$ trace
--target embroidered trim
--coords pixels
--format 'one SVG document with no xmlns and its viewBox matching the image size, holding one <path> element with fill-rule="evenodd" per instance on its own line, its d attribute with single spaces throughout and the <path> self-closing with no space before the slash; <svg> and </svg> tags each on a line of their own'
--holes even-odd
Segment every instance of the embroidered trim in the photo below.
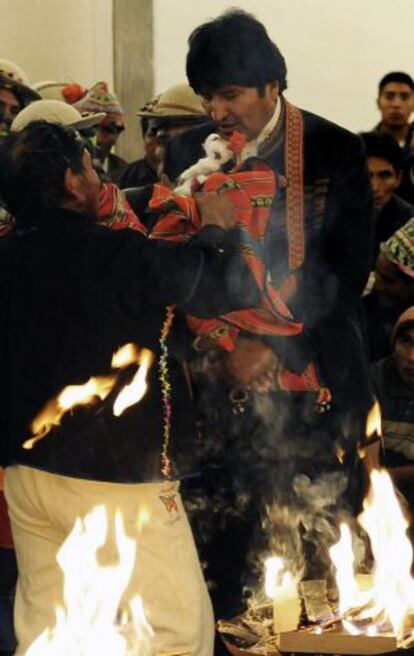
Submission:
<svg viewBox="0 0 414 656">
<path fill-rule="evenodd" d="M 304 165 L 303 136 L 304 132 L 302 115 L 298 109 L 286 101 L 286 117 L 285 171 L 288 182 L 286 193 L 287 224 L 289 247 L 289 265 L 292 270 L 299 268 L 303 264 L 305 253 L 304 228 Z"/>
<path fill-rule="evenodd" d="M 159 378 L 161 386 L 163 419 L 163 442 L 161 456 L 161 472 L 167 479 L 171 478 L 171 461 L 168 454 L 170 442 L 172 409 L 171 402 L 171 384 L 169 379 L 168 352 L 167 340 L 174 318 L 174 306 L 167 306 L 166 315 L 161 331 L 159 341 L 161 352 L 159 360 Z"/>
</svg>

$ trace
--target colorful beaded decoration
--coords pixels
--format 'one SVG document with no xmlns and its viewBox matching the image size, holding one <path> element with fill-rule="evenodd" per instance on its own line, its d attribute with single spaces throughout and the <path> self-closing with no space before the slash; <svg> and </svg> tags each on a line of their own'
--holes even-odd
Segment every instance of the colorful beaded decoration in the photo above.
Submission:
<svg viewBox="0 0 414 656">
<path fill-rule="evenodd" d="M 168 351 L 167 340 L 174 318 L 174 306 L 168 306 L 165 319 L 161 331 L 159 341 L 161 353 L 159 360 L 159 378 L 161 386 L 163 413 L 163 443 L 161 457 L 161 472 L 167 478 L 171 478 L 171 462 L 168 453 L 170 440 L 172 411 L 171 400 L 171 384 L 169 380 L 168 357 Z"/>
</svg>

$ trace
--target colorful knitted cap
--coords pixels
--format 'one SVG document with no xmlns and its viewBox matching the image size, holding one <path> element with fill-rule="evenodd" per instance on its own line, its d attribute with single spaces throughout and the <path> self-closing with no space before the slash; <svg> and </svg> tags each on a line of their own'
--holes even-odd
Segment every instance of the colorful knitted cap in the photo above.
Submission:
<svg viewBox="0 0 414 656">
<path fill-rule="evenodd" d="M 87 92 L 83 98 L 73 105 L 82 113 L 99 113 L 103 112 L 107 115 L 101 124 L 114 124 L 124 128 L 124 113 L 121 105 L 115 95 L 109 92 L 107 83 L 102 81 L 97 83 Z"/>
<path fill-rule="evenodd" d="M 401 314 L 393 328 L 391 338 L 391 342 L 392 348 L 396 340 L 405 328 L 409 328 L 414 327 L 414 307 L 413 305 Z"/>
<path fill-rule="evenodd" d="M 392 235 L 386 242 L 382 243 L 380 249 L 386 258 L 397 266 L 403 273 L 411 278 L 414 278 L 414 216 L 409 221 Z"/>
</svg>

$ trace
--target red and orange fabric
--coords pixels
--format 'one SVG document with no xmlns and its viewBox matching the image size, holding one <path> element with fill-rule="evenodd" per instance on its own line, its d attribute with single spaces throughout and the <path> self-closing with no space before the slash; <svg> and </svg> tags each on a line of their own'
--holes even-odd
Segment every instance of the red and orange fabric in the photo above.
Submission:
<svg viewBox="0 0 414 656">
<path fill-rule="evenodd" d="M 134 229 L 146 235 L 147 230 L 133 211 L 128 202 L 124 193 L 114 184 L 106 181 L 102 186 L 99 201 L 99 222 L 115 230 L 127 228 Z"/>
<path fill-rule="evenodd" d="M 233 349 L 235 340 L 241 330 L 261 336 L 293 336 L 302 333 L 303 325 L 293 317 L 287 304 L 290 295 L 295 287 L 295 279 L 292 275 L 278 290 L 269 279 L 265 253 L 265 238 L 273 201 L 279 187 L 286 184 L 285 180 L 277 175 L 265 162 L 256 158 L 244 162 L 243 166 L 227 174 L 222 172 L 212 174 L 204 185 L 203 190 L 229 194 L 235 209 L 235 223 L 242 230 L 244 237 L 243 255 L 255 278 L 262 295 L 261 307 L 237 311 L 209 320 L 188 317 L 188 323 L 194 334 L 229 352 Z M 155 185 L 149 208 L 161 215 L 150 236 L 153 239 L 164 239 L 172 241 L 180 241 L 188 239 L 200 229 L 201 223 L 195 200 L 191 197 L 175 195 L 171 190 L 160 185 Z M 278 388 L 291 391 L 322 391 L 315 364 L 309 363 L 305 370 L 299 375 L 281 367 L 276 382 Z"/>
<path fill-rule="evenodd" d="M 219 346 L 229 351 L 233 348 L 234 340 L 240 330 L 244 330 L 254 334 L 291 336 L 299 334 L 304 329 L 300 322 L 295 321 L 282 295 L 269 280 L 265 263 L 264 242 L 272 203 L 280 181 L 274 171 L 265 163 L 254 159 L 254 170 L 237 170 L 229 174 L 218 172 L 210 175 L 202 190 L 229 194 L 235 209 L 235 223 L 243 232 L 243 255 L 262 293 L 262 302 L 260 307 L 232 312 L 212 320 L 203 320 L 192 317 L 188 318 L 189 325 L 196 334 L 211 338 Z M 178 241 L 188 239 L 200 229 L 201 223 L 195 200 L 191 197 L 174 195 L 168 188 L 156 184 L 150 203 L 150 208 L 161 215 L 151 234 L 151 238 Z"/>
</svg>

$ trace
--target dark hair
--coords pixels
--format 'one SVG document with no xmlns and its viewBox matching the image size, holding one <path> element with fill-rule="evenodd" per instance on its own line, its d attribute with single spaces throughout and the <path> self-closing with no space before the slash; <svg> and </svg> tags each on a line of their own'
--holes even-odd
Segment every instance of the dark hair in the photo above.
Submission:
<svg viewBox="0 0 414 656">
<path fill-rule="evenodd" d="M 45 121 L 34 121 L 19 132 L 10 133 L 3 142 L 0 151 L 0 196 L 5 203 L 8 210 L 16 219 L 17 226 L 28 227 L 40 224 L 44 215 L 52 208 L 57 207 L 65 196 L 64 183 L 65 172 L 69 168 L 78 173 L 83 171 L 83 155 L 85 147 L 84 142 L 78 133 L 73 129 L 60 124 L 49 123 Z"/>
<path fill-rule="evenodd" d="M 202 95 L 230 84 L 251 87 L 263 88 L 269 82 L 278 81 L 281 93 L 287 86 L 286 78 L 287 72 L 285 61 L 277 47 L 270 39 L 264 26 L 252 15 L 241 10 L 230 10 L 215 19 L 205 23 L 196 28 L 189 37 L 189 50 L 187 55 L 186 70 L 189 83 L 195 92 Z"/>
<path fill-rule="evenodd" d="M 414 91 L 414 82 L 412 78 L 409 74 L 399 71 L 395 71 L 387 74 L 380 80 L 379 85 L 379 93 L 380 95 L 384 87 L 388 84 L 393 82 L 406 84 L 408 86 Z"/>
<path fill-rule="evenodd" d="M 403 151 L 393 137 L 386 133 L 374 132 L 366 132 L 360 134 L 365 144 L 366 153 L 367 157 L 373 157 L 382 158 L 388 161 L 393 167 L 397 174 L 403 168 Z"/>
</svg>

